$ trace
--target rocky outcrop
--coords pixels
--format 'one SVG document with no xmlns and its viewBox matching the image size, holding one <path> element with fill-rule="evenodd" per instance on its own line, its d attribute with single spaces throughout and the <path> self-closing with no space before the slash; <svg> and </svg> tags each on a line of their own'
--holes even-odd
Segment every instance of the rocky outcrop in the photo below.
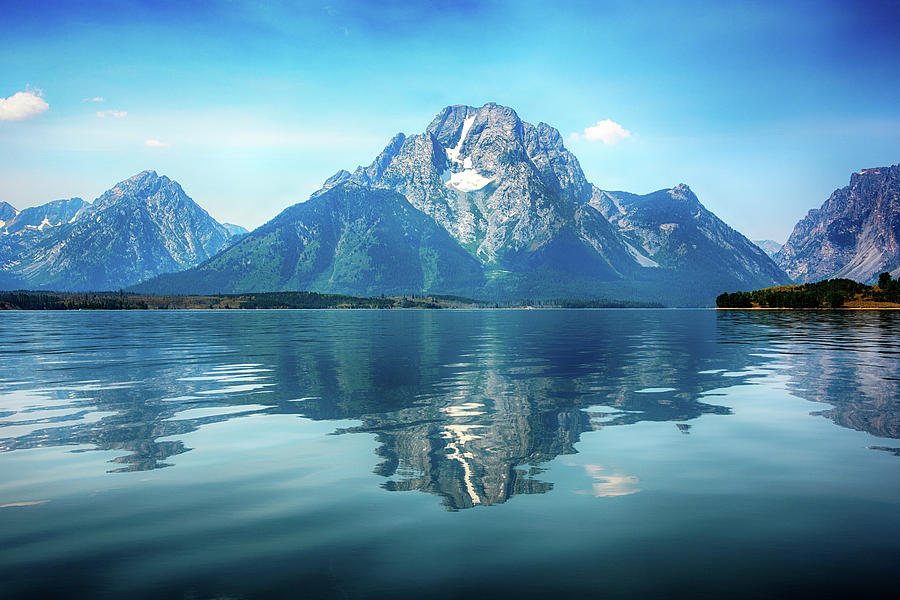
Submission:
<svg viewBox="0 0 900 600">
<path fill-rule="evenodd" d="M 812 210 L 797 224 L 785 245 L 775 256 L 776 262 L 798 283 L 810 282 L 834 278 L 847 278 L 866 283 L 875 283 L 880 272 L 889 271 L 896 277 L 900 274 L 900 164 L 889 167 L 868 168 L 852 175 L 848 186 L 835 191 L 819 209 Z"/>
<path fill-rule="evenodd" d="M 323 190 L 344 181 L 397 191 L 405 196 L 411 204 L 435 220 L 490 272 L 514 272 L 527 276 L 542 268 L 555 272 L 575 272 L 592 279 L 608 281 L 631 275 L 639 266 L 605 219 L 597 219 L 584 209 L 592 191 L 575 157 L 564 146 L 559 131 L 541 122 L 536 126 L 522 121 L 513 109 L 491 103 L 478 108 L 466 106 L 446 106 L 421 135 L 396 135 L 369 167 L 359 167 L 353 174 L 342 170 L 326 181 Z"/>
</svg>

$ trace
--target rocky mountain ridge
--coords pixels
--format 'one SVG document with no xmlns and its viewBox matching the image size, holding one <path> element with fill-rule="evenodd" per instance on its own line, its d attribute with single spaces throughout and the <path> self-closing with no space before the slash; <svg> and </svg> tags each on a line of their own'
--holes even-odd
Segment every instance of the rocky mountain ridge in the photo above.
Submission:
<svg viewBox="0 0 900 600">
<path fill-rule="evenodd" d="M 227 245 L 230 233 L 188 197 L 178 183 L 153 171 L 145 171 L 119 183 L 90 204 L 78 198 L 53 202 L 21 211 L 6 223 L 0 235 L 0 257 L 3 261 L 3 286 L 66 291 L 111 290 L 122 288 L 162 273 L 185 269 L 211 257 Z"/>
<path fill-rule="evenodd" d="M 532 272 L 535 263 L 554 262 L 564 271 L 576 266 L 581 272 L 587 266 L 593 279 L 612 280 L 631 274 L 638 266 L 608 224 L 585 208 L 591 191 L 576 158 L 564 147 L 559 131 L 541 122 L 537 127 L 522 121 L 512 109 L 490 103 L 479 108 L 452 105 L 442 110 L 420 135 L 397 134 L 368 167 L 359 167 L 352 173 L 343 170 L 325 182 L 323 190 L 343 181 L 396 191 L 404 195 L 411 204 L 434 219 L 489 271 Z"/>
<path fill-rule="evenodd" d="M 44 286 L 76 284 L 78 290 L 115 284 L 100 277 L 97 265 L 114 274 L 115 282 L 149 280 L 133 289 L 147 293 L 210 293 L 300 290 L 368 295 L 441 293 L 465 295 L 492 300 L 595 298 L 660 302 L 670 305 L 711 305 L 722 289 L 756 288 L 788 282 L 785 274 L 757 247 L 709 212 L 685 184 L 644 195 L 603 191 L 588 182 L 575 156 L 565 146 L 559 131 L 544 123 L 533 125 L 520 119 L 513 109 L 489 102 L 480 108 L 458 105 L 444 108 L 420 134 L 397 134 L 369 166 L 336 172 L 307 202 L 294 205 L 244 238 L 230 237 L 223 225 L 205 223 L 177 184 L 148 171 L 118 184 L 83 211 L 85 216 L 63 225 L 19 256 L 12 273 Z M 81 225 L 102 221 L 101 230 L 121 232 L 126 238 L 95 244 Z M 120 257 L 112 266 L 107 259 L 91 262 L 94 255 Z"/>
<path fill-rule="evenodd" d="M 188 271 L 159 276 L 132 288 L 145 293 L 235 293 L 251 290 L 306 290 L 367 295 L 419 292 L 426 293 L 473 292 L 484 282 L 480 266 L 435 222 L 411 206 L 404 196 L 389 190 L 376 190 L 345 181 L 303 203 L 295 204 L 215 257 Z"/>
<path fill-rule="evenodd" d="M 819 209 L 810 210 L 806 217 L 798 222 L 784 246 L 773 258 L 798 284 L 834 278 L 846 278 L 866 283 L 875 283 L 880 272 L 889 271 L 896 277 L 900 272 L 900 164 L 888 167 L 867 168 L 852 174 L 848 186 L 836 190 Z"/>
</svg>

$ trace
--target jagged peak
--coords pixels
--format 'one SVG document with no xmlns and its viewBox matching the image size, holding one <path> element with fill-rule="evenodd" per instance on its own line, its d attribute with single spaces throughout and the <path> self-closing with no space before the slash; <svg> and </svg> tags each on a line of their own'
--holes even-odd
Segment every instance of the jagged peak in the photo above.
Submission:
<svg viewBox="0 0 900 600">
<path fill-rule="evenodd" d="M 679 183 L 679 184 L 666 191 L 673 199 L 695 201 L 698 201 L 697 197 L 686 183 Z"/>
<path fill-rule="evenodd" d="M 852 187 L 859 185 L 862 181 L 882 179 L 900 179 L 900 164 L 888 166 L 865 168 L 857 172 L 851 174 L 849 186 Z"/>
<path fill-rule="evenodd" d="M 324 188 L 332 187 L 338 184 L 347 180 L 352 176 L 350 172 L 345 169 L 341 169 L 330 177 L 326 179 L 323 185 Z"/>
<path fill-rule="evenodd" d="M 460 132 L 466 122 L 488 120 L 491 116 L 495 119 L 511 119 L 517 124 L 522 122 L 514 109 L 492 102 L 484 103 L 480 108 L 466 105 L 450 105 L 440 111 L 426 129 L 426 133 L 431 133 L 445 145 L 449 142 L 458 141 Z"/>
<path fill-rule="evenodd" d="M 554 148 L 562 150 L 565 149 L 562 137 L 558 129 L 544 122 L 539 122 L 536 128 L 538 135 L 547 142 Z"/>
</svg>

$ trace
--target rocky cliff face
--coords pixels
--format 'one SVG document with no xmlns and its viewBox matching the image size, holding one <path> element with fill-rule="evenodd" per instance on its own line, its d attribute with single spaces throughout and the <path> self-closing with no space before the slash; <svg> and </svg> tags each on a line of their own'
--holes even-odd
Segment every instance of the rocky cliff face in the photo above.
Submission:
<svg viewBox="0 0 900 600">
<path fill-rule="evenodd" d="M 209 258 L 226 245 L 229 235 L 225 229 L 187 196 L 179 184 L 152 171 L 145 171 L 116 185 L 91 204 L 78 199 L 55 202 L 22 211 L 7 225 L 2 241 L 5 245 L 4 270 L 24 287 L 72 291 L 119 289 L 161 273 L 182 270 Z"/>
<path fill-rule="evenodd" d="M 715 286 L 762 287 L 787 282 L 785 275 L 769 256 L 745 237 L 727 225 L 703 206 L 688 186 L 682 184 L 673 188 L 642 195 L 593 189 L 590 205 L 602 214 L 617 229 L 640 264 L 645 267 L 677 272 L 683 277 Z"/>
<path fill-rule="evenodd" d="M 490 103 L 481 107 L 449 106 L 438 114 L 422 135 L 396 135 L 370 166 L 358 168 L 353 174 L 343 170 L 328 180 L 323 190 L 343 181 L 398 191 L 415 207 L 431 217 L 490 272 L 531 273 L 541 267 L 560 272 L 574 272 L 598 280 L 616 280 L 640 268 L 606 220 L 597 218 L 585 207 L 592 191 L 575 157 L 564 147 L 559 131 L 543 123 L 534 126 L 521 120 L 513 109 Z"/>
<path fill-rule="evenodd" d="M 895 276 L 900 275 L 900 165 L 866 169 L 852 175 L 848 186 L 835 191 L 819 209 L 810 211 L 797 225 L 783 248 L 776 254 L 775 260 L 796 282 L 808 282 L 834 278 L 847 278 L 867 283 L 875 283 L 880 272 L 889 271 Z"/>
<path fill-rule="evenodd" d="M 480 265 L 429 217 L 413 207 L 398 193 L 345 182 L 334 186 L 306 202 L 294 205 L 211 260 L 189 271 L 159 277 L 133 288 L 139 291 L 151 293 L 191 292 L 214 293 L 297 290 L 364 295 L 419 293 L 474 292 L 484 283 Z"/>
</svg>

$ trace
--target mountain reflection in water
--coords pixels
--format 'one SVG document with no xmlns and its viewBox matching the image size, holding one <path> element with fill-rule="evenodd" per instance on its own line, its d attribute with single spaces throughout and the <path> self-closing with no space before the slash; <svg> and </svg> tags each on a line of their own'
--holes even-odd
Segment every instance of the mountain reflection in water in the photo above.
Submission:
<svg viewBox="0 0 900 600">
<path fill-rule="evenodd" d="M 774 374 L 788 376 L 787 389 L 796 396 L 828 405 L 818 413 L 841 425 L 881 437 L 900 438 L 898 314 L 885 312 L 736 312 L 640 310 L 562 311 L 243 311 L 147 313 L 58 313 L 4 314 L 0 352 L 4 368 L 0 388 L 0 452 L 55 446 L 72 446 L 74 451 L 109 450 L 119 453 L 110 472 L 151 470 L 172 465 L 169 458 L 189 450 L 178 437 L 210 424 L 262 414 L 292 414 L 319 421 L 354 420 L 353 426 L 336 426 L 335 434 L 374 433 L 381 461 L 375 469 L 385 490 L 418 490 L 438 495 L 450 510 L 502 503 L 516 494 L 546 493 L 554 484 L 541 479 L 541 465 L 561 455 L 574 454 L 582 433 L 647 421 L 668 421 L 693 438 L 690 421 L 705 414 L 729 415 L 732 409 L 715 403 L 725 387 L 751 385 Z M 640 492 L 641 482 L 632 474 L 607 472 L 602 465 L 587 465 L 592 495 L 612 497 Z"/>
</svg>

